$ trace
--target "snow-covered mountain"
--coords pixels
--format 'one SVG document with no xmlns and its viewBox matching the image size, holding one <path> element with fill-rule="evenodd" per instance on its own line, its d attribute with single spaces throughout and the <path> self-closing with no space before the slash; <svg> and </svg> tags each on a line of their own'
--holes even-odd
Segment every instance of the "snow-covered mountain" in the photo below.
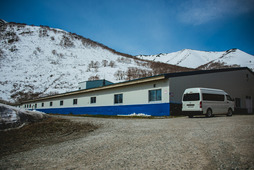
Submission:
<svg viewBox="0 0 254 170">
<path fill-rule="evenodd" d="M 12 23 L 8 23 L 2 20 L 0 27 L 0 101 L 2 100 L 14 102 L 40 96 L 57 93 L 61 93 L 78 89 L 78 83 L 82 81 L 98 79 L 105 79 L 114 82 L 124 81 L 132 79 L 165 73 L 194 70 L 192 68 L 204 69 L 208 69 L 235 66 L 244 66 L 254 69 L 254 56 L 248 54 L 238 49 L 233 49 L 223 52 L 208 52 L 192 50 L 184 50 L 173 53 L 147 56 L 133 56 L 118 52 L 104 45 L 83 37 L 76 34 L 67 32 L 63 30 L 50 28 L 46 26 L 31 26 L 23 24 Z"/>
<path fill-rule="evenodd" d="M 185 49 L 180 51 L 166 54 L 152 55 L 143 55 L 135 56 L 138 58 L 153 61 L 161 62 L 174 65 L 192 68 L 205 69 L 210 69 L 237 66 L 244 67 L 248 67 L 254 70 L 254 56 L 246 53 L 238 49 L 231 49 L 226 51 L 220 52 L 209 52 L 193 50 L 187 49 Z"/>
<path fill-rule="evenodd" d="M 173 66 L 147 61 L 143 61 L 132 56 L 118 52 L 103 45 L 81 36 L 58 29 L 50 28 L 46 26 L 29 26 L 24 24 L 8 23 L 1 23 L 0 28 L 0 99 L 7 101 L 15 101 L 48 94 L 61 93 L 78 89 L 78 82 L 96 79 L 105 79 L 114 82 L 118 82 L 141 77 L 150 76 L 166 72 L 186 71 L 190 69 Z"/>
</svg>

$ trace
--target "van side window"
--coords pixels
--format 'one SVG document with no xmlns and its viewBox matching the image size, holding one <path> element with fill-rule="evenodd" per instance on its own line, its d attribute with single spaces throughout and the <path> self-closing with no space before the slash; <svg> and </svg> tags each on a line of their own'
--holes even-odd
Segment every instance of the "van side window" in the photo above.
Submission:
<svg viewBox="0 0 254 170">
<path fill-rule="evenodd" d="M 204 101 L 224 101 L 224 95 L 218 94 L 213 94 L 203 93 L 202 96 Z"/>
</svg>

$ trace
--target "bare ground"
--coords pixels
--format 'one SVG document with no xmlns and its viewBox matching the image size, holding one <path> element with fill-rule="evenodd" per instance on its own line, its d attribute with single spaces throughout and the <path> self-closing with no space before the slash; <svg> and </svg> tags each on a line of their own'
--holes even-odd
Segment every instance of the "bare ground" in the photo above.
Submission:
<svg viewBox="0 0 254 170">
<path fill-rule="evenodd" d="M 37 141 L 35 136 L 22 143 L 26 149 L 16 149 L 17 145 L 22 145 L 17 142 L 6 146 L 8 151 L 1 155 L 0 162 L 1 169 L 254 169 L 254 115 L 237 116 L 229 117 L 223 116 L 211 118 L 196 118 L 190 119 L 186 117 L 170 119 L 113 119 L 78 117 L 64 117 L 70 124 L 64 127 L 59 132 L 55 131 L 47 131 L 46 136 L 40 135 Z M 81 129 L 82 125 L 87 123 L 94 126 L 89 134 Z M 74 126 L 76 130 L 71 130 L 69 133 L 64 130 L 70 128 Z M 39 144 L 34 144 L 34 141 L 43 142 Z M 25 135 L 19 134 L 20 138 L 24 138 Z M 32 134 L 38 134 L 36 131 Z"/>
<path fill-rule="evenodd" d="M 39 147 L 44 146 L 51 145 L 69 140 L 76 139 L 82 137 L 86 134 L 98 128 L 99 127 L 89 123 L 83 123 L 73 122 L 68 119 L 50 117 L 47 119 L 45 119 L 39 122 L 35 122 L 27 125 L 21 128 L 5 131 L 0 131 L 0 159 L 4 156 L 33 149 Z"/>
</svg>

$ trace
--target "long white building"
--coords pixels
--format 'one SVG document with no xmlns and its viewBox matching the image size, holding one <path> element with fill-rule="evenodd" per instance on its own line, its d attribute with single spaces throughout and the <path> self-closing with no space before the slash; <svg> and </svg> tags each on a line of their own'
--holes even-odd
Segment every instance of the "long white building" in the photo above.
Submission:
<svg viewBox="0 0 254 170">
<path fill-rule="evenodd" d="M 35 109 L 47 113 L 72 114 L 110 115 L 127 115 L 135 113 L 141 113 L 156 116 L 168 116 L 180 112 L 181 108 L 181 100 L 184 89 L 193 87 L 216 88 L 224 90 L 232 96 L 235 100 L 236 111 L 244 111 L 249 113 L 253 113 L 254 97 L 254 73 L 249 69 L 245 67 L 241 68 L 234 68 L 211 70 L 206 70 L 186 72 L 172 73 L 149 77 L 113 84 L 102 79 L 102 83 L 97 81 L 95 86 L 90 86 L 91 88 L 80 88 L 80 90 L 40 98 L 23 102 L 20 106 L 27 109 Z M 80 84 L 84 87 L 87 86 Z"/>
</svg>

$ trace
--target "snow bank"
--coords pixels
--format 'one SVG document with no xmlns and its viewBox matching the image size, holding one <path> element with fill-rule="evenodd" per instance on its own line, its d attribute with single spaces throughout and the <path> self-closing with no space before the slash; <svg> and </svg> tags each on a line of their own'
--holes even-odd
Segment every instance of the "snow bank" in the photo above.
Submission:
<svg viewBox="0 0 254 170">
<path fill-rule="evenodd" d="M 148 115 L 143 113 L 131 113 L 133 114 L 125 115 L 116 115 L 119 116 L 135 116 L 148 117 L 152 115 Z"/>
<path fill-rule="evenodd" d="M 34 122 L 35 122 L 46 118 L 50 116 L 44 113 L 36 111 L 31 111 L 23 109 L 21 109 L 0 103 L 0 130 L 2 130 L 10 128 L 16 128 L 24 125 L 25 123 Z"/>
</svg>

